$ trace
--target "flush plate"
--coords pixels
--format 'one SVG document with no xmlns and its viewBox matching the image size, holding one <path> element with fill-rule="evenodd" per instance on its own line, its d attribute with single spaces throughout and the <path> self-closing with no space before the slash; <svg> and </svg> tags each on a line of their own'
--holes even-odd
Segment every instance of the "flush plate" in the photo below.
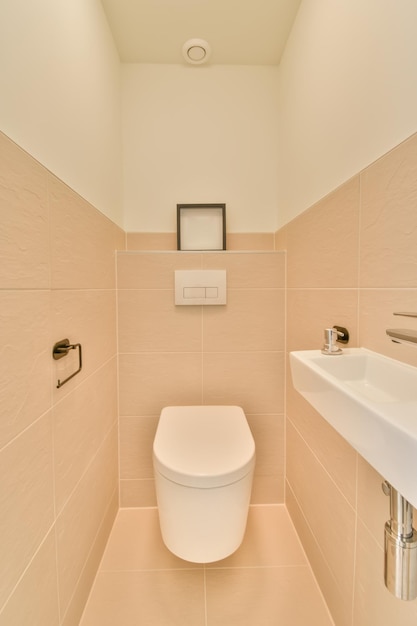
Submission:
<svg viewBox="0 0 417 626">
<path fill-rule="evenodd" d="M 222 305 L 226 304 L 226 270 L 177 270 L 175 273 L 175 305 Z"/>
</svg>

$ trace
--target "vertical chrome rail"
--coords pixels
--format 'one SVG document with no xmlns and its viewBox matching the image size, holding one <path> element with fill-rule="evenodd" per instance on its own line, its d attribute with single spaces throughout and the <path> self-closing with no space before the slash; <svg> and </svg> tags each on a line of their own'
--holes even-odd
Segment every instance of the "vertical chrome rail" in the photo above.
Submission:
<svg viewBox="0 0 417 626">
<path fill-rule="evenodd" d="M 382 485 L 384 493 L 390 497 L 390 520 L 385 523 L 385 547 L 384 570 L 385 584 L 389 591 L 398 598 L 404 600 L 414 600 L 417 596 L 417 533 L 413 526 L 413 507 L 398 491 L 385 481 Z"/>
</svg>

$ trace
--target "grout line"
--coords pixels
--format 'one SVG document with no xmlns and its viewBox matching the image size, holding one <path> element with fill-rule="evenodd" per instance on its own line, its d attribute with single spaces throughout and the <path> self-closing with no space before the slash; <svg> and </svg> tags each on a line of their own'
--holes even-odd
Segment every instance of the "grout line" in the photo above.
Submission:
<svg viewBox="0 0 417 626">
<path fill-rule="evenodd" d="M 55 557 L 56 566 L 55 577 L 57 597 L 58 618 L 60 619 L 61 613 L 59 598 L 58 576 L 57 553 L 56 530 L 55 522 L 52 523 L 40 542 L 29 559 L 29 560 L 19 575 L 13 587 L 3 601 L 3 603 L 0 607 L 0 618 L 4 611 L 26 576 L 40 552 L 51 535 L 54 535 Z"/>
<path fill-rule="evenodd" d="M 119 324 L 119 287 L 118 289 L 119 279 L 118 254 L 116 252 L 115 257 L 115 269 L 114 267 L 115 275 L 115 298 L 116 302 L 115 311 L 115 322 L 116 344 L 116 394 L 117 402 L 116 406 L 117 414 L 117 445 L 118 453 L 117 466 L 118 504 L 119 510 L 121 506 L 121 470 L 120 429 L 121 422 L 120 421 L 121 416 L 120 413 L 120 367 Z M 127 247 L 127 234 L 125 234 L 125 247 Z"/>
<path fill-rule="evenodd" d="M 299 429 L 297 425 L 290 416 L 287 416 L 287 424 L 291 423 L 290 424 L 309 451 L 314 458 L 317 463 L 330 481 L 337 490 L 347 504 L 355 513 L 356 497 L 355 495 L 355 503 L 351 502 L 348 497 L 343 491 L 341 487 L 336 481 L 333 474 L 332 476 L 329 471 L 320 458 L 314 449 L 303 435 Z"/>
<path fill-rule="evenodd" d="M 357 346 L 361 346 L 361 333 L 360 322 L 361 300 L 361 270 L 362 272 L 361 263 L 361 249 L 362 245 L 361 240 L 362 218 L 362 186 L 363 182 L 362 178 L 363 174 L 361 172 L 359 175 L 359 196 L 358 219 L 358 231 L 357 235 L 358 239 L 357 260 L 357 283 L 356 314 L 356 324 L 357 342 Z"/>
<path fill-rule="evenodd" d="M 288 481 L 288 488 L 291 492 L 292 496 L 307 529 L 310 534 L 319 553 L 337 590 L 342 594 L 342 590 L 328 561 L 313 531 L 301 505 L 301 504 Z M 328 611 L 330 618 L 334 623 L 334 618 L 330 611 L 328 603 L 323 591 L 320 586 L 312 565 L 307 555 L 306 550 L 299 534 L 296 529 L 295 525 L 288 510 L 288 515 L 289 515 L 306 558 L 308 566 L 309 567 L 315 581 L 319 593 Z"/>
<path fill-rule="evenodd" d="M 306 556 L 306 563 L 302 564 L 292 564 L 270 565 L 252 565 L 222 566 L 215 566 L 207 567 L 206 572 L 216 571 L 233 570 L 233 571 L 240 570 L 281 570 L 285 569 L 292 570 L 300 569 L 298 570 L 306 569 L 312 572 L 312 568 Z"/>
<path fill-rule="evenodd" d="M 164 567 L 166 568 L 160 567 L 162 568 L 135 568 L 123 569 L 101 568 L 97 571 L 97 574 L 120 573 L 142 573 L 165 572 L 201 572 L 205 569 L 202 567 Z"/>
<path fill-rule="evenodd" d="M 356 575 L 357 557 L 358 545 L 358 524 L 359 520 L 358 513 L 358 500 L 359 478 L 359 455 L 360 454 L 356 453 L 356 467 L 355 496 L 355 522 L 354 539 L 353 562 L 353 580 L 352 591 L 351 614 L 351 622 L 352 626 L 354 626 L 354 611 L 355 603 Z"/>
<path fill-rule="evenodd" d="M 70 612 L 72 608 L 74 600 L 79 590 L 79 585 L 83 578 L 83 576 L 89 565 L 89 560 L 93 553 L 96 546 L 96 543 L 104 526 L 107 522 L 107 516 L 110 512 L 114 495 L 117 491 L 117 486 L 111 496 L 105 508 L 104 513 L 86 557 L 78 577 L 75 583 L 64 614 L 61 618 L 60 624 L 63 624 L 67 616 Z M 95 583 L 99 573 L 100 573 L 100 566 L 104 556 L 105 548 L 110 539 L 111 531 L 110 530 L 103 550 L 94 575 L 90 585 L 89 591 L 82 610 L 81 619 L 95 587 Z M 113 526 L 116 518 L 114 518 L 112 525 Z M 58 586 L 58 592 L 59 590 L 59 584 Z"/>
</svg>

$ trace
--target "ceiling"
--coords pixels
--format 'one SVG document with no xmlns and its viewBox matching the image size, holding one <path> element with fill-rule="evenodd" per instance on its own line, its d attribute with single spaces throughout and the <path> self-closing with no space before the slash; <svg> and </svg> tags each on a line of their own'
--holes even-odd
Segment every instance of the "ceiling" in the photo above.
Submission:
<svg viewBox="0 0 417 626">
<path fill-rule="evenodd" d="M 129 63 L 183 63 L 182 46 L 188 39 L 199 38 L 206 40 L 212 48 L 210 63 L 218 64 L 278 65 L 301 0 L 101 0 L 122 62 Z"/>
</svg>

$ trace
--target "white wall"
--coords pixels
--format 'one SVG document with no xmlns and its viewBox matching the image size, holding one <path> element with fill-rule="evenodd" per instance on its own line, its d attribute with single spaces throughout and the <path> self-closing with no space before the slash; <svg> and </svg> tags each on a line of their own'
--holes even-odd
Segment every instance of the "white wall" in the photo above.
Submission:
<svg viewBox="0 0 417 626">
<path fill-rule="evenodd" d="M 277 96 L 277 68 L 257 66 L 199 66 L 131 64 L 123 66 L 124 174 L 124 226 L 127 231 L 139 231 L 172 232 L 176 230 L 176 203 L 226 202 L 227 228 L 228 232 L 273 231 L 276 227 L 277 205 L 278 137 Z"/>
<path fill-rule="evenodd" d="M 417 1 L 410 0 L 303 0 L 279 70 L 280 98 L 279 119 L 280 125 L 279 202 L 278 223 L 283 225 L 316 201 L 399 143 L 417 130 L 417 75 L 416 70 L 417 48 Z"/>
<path fill-rule="evenodd" d="M 199 67 L 152 65 L 123 65 L 122 79 L 124 142 L 124 203 L 122 207 L 122 158 L 120 119 L 120 65 L 100 0 L 36 0 L 2 0 L 0 4 L 0 129 L 105 214 L 129 231 L 175 231 L 175 207 L 178 202 L 226 202 L 229 232 L 274 231 L 417 130 L 417 84 L 415 62 L 417 55 L 417 4 L 416 0 L 303 0 L 280 67 L 226 66 Z"/>
<path fill-rule="evenodd" d="M 120 226 L 122 222 L 121 180 L 120 78 L 120 65 L 101 4 L 98 0 L 0 0 L 0 130 L 31 154 L 50 170 Z"/>
</svg>

